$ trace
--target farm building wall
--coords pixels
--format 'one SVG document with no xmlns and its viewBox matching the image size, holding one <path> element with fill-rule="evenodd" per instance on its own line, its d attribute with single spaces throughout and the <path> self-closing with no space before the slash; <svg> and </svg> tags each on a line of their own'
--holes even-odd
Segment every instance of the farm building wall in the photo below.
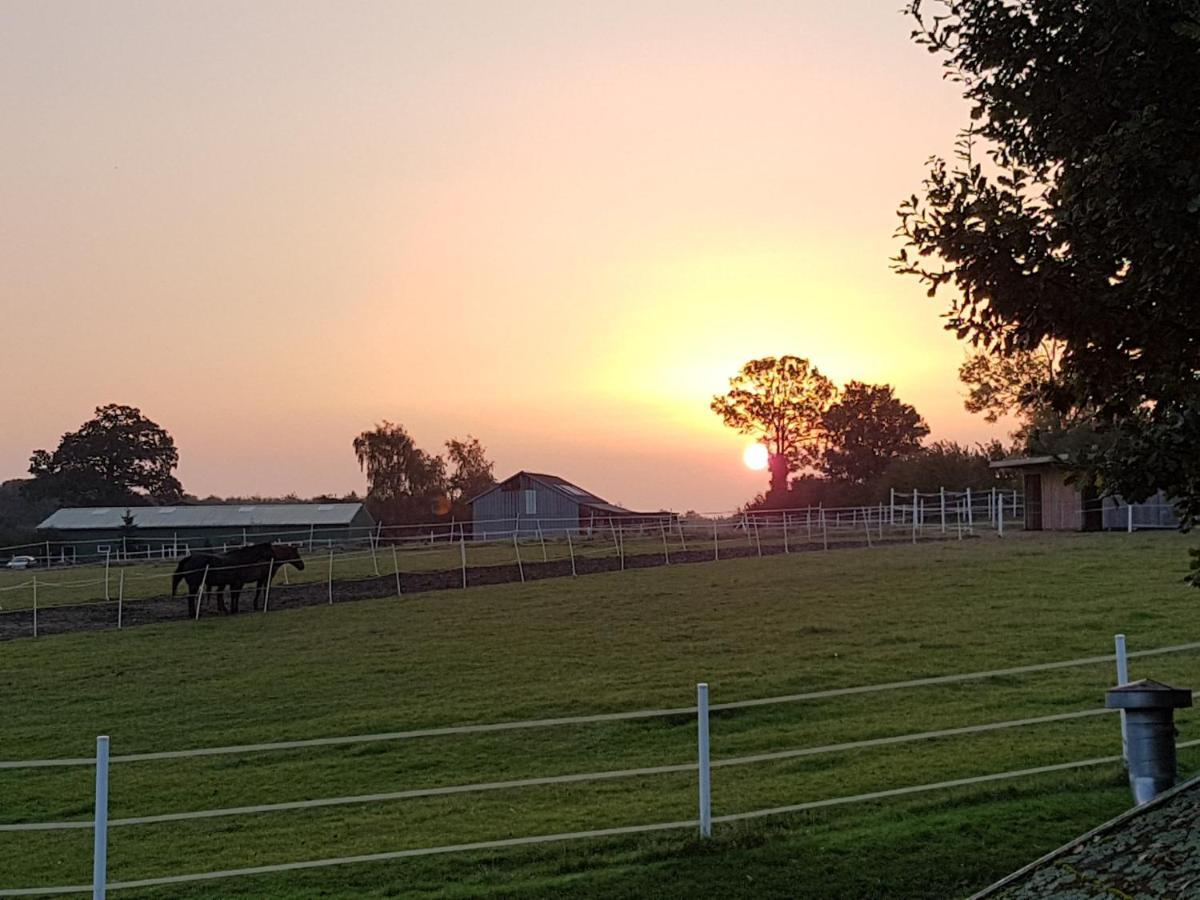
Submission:
<svg viewBox="0 0 1200 900">
<path fill-rule="evenodd" d="M 539 534 L 547 536 L 562 536 L 568 532 L 579 534 L 579 504 L 543 482 L 522 473 L 519 478 L 506 481 L 474 499 L 471 505 L 473 538 L 477 540 L 509 538 L 514 534 L 521 538 L 535 537 Z M 534 498 L 531 512 L 526 491 L 532 491 Z"/>
<path fill-rule="evenodd" d="M 1047 467 L 1038 472 L 1042 482 L 1041 494 L 1042 524 L 1043 530 L 1063 531 L 1077 531 L 1083 529 L 1082 502 L 1081 494 L 1075 485 L 1065 482 L 1069 474 L 1062 469 Z"/>
<path fill-rule="evenodd" d="M 1132 529 L 1169 529 L 1178 527 L 1178 519 L 1172 504 L 1162 491 L 1142 503 L 1129 504 L 1118 497 L 1085 497 L 1076 483 L 1068 483 L 1069 472 L 1058 466 L 1029 467 L 1025 472 L 1026 527 L 1036 530 L 1067 531 L 1094 530 L 1127 530 L 1132 519 Z M 1037 524 L 1038 515 L 1029 505 L 1038 492 L 1030 486 L 1030 478 L 1040 480 L 1040 530 Z"/>
<path fill-rule="evenodd" d="M 305 546 L 328 547 L 368 539 L 375 525 L 366 512 L 355 516 L 349 525 L 282 526 L 235 528 L 226 527 L 182 528 L 137 528 L 131 535 L 123 536 L 119 530 L 98 529 L 84 530 L 59 530 L 45 535 L 51 543 L 51 560 L 56 561 L 83 561 L 125 557 L 136 558 L 172 558 L 204 550 L 218 550 L 260 540 L 293 543 Z"/>
</svg>

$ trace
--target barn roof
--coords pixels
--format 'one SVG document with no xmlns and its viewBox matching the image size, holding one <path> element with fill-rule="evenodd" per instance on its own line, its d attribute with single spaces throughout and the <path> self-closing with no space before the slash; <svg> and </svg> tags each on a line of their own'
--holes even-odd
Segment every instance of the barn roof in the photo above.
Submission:
<svg viewBox="0 0 1200 900">
<path fill-rule="evenodd" d="M 1200 853 L 1196 852 L 1196 835 L 1200 825 L 1200 778 L 1194 778 L 1143 805 L 1133 809 L 1047 855 L 973 896 L 972 900 L 1039 900 L 1050 896 L 1086 900 L 1108 900 L 1113 897 L 1192 897 L 1200 880 Z"/>
<path fill-rule="evenodd" d="M 596 495 L 557 475 L 531 472 L 522 470 L 490 487 L 467 501 L 473 503 L 482 497 L 523 476 L 538 482 L 579 504 L 599 511 L 619 515 L 651 515 L 646 513 L 639 513 L 608 502 Z"/>
<path fill-rule="evenodd" d="M 180 505 L 176 506 L 67 508 L 59 509 L 37 526 L 38 530 L 80 530 L 113 529 L 122 527 L 122 518 L 128 508 L 136 527 L 147 529 L 272 527 L 347 526 L 363 509 L 363 503 L 308 504 Z"/>
</svg>

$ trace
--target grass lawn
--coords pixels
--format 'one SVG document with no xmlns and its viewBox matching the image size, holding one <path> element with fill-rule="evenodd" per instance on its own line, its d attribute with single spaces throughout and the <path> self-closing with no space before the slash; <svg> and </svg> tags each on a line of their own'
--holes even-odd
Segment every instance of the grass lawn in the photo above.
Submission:
<svg viewBox="0 0 1200 900">
<path fill-rule="evenodd" d="M 111 734 L 113 754 L 692 705 L 696 681 L 709 681 L 713 703 L 1103 654 L 1123 630 L 1133 651 L 1200 639 L 1200 595 L 1183 584 L 1189 540 L 1170 533 L 1020 537 L 806 554 L 632 571 L 231 618 L 12 642 L 0 647 L 0 759 L 89 755 L 97 733 Z M 1128 807 L 1124 770 L 1113 765 L 724 825 L 708 843 L 684 831 L 357 865 L 124 892 L 127 897 L 591 896 L 600 897 L 943 897 L 967 894 Z M 120 880 L 524 836 L 694 818 L 695 775 L 683 773 L 117 828 L 110 835 L 110 878 Z M 695 718 L 681 717 L 113 766 L 111 815 L 120 817 L 689 762 L 694 759 Z M 1018 676 L 721 712 L 712 719 L 713 759 L 1093 708 L 1114 679 L 1110 664 Z M 1120 753 L 1117 718 L 1096 718 L 714 770 L 715 815 Z M 0 833 L 0 888 L 85 883 L 89 878 L 91 833 L 82 831 Z M 90 813 L 91 771 L 82 769 L 0 770 L 0 823 L 87 818 Z M 1197 687 L 1200 652 L 1131 660 L 1132 675 Z M 1183 772 L 1200 769 L 1200 750 L 1180 751 Z M 1200 737 L 1185 711 L 1180 739 Z"/>
</svg>

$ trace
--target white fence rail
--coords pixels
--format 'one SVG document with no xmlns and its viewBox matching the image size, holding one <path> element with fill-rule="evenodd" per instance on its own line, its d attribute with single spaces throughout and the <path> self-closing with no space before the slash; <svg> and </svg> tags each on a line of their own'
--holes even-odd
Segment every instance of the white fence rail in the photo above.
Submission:
<svg viewBox="0 0 1200 900">
<path fill-rule="evenodd" d="M 1122 680 L 1127 677 L 1128 659 L 1199 650 L 1200 641 L 1127 653 L 1123 634 L 1117 636 L 1115 654 L 1029 664 L 1022 666 L 735 701 L 709 706 L 707 684 L 697 685 L 697 706 L 418 729 L 397 732 L 108 756 L 109 738 L 98 737 L 96 757 L 6 761 L 0 764 L 3 769 L 43 768 L 53 766 L 94 766 L 96 807 L 90 820 L 0 824 L 0 832 L 90 829 L 94 831 L 93 884 L 0 889 L 0 898 L 90 892 L 102 899 L 107 890 L 131 889 L 467 851 L 698 827 L 701 839 L 711 836 L 713 824 L 717 824 L 1121 762 L 1121 754 L 1049 765 L 712 816 L 710 769 L 752 764 L 1070 721 L 1108 714 L 1109 710 L 1098 708 L 825 745 L 711 760 L 709 754 L 709 710 L 742 708 L 944 684 L 1114 662 Z M 188 820 L 401 800 L 422 797 L 688 772 L 697 772 L 698 817 L 690 820 L 516 838 L 134 880 L 108 882 L 106 860 L 109 829 Z M 697 719 L 697 760 L 659 766 L 458 785 L 237 807 L 165 813 L 109 819 L 107 801 L 110 764 L 190 757 L 264 752 L 355 743 L 481 733 L 694 714 Z M 1185 748 L 1200 745 L 1195 739 L 1178 745 Z"/>
<path fill-rule="evenodd" d="M 336 547 L 452 543 L 461 539 L 510 540 L 514 537 L 564 537 L 567 533 L 589 535 L 609 531 L 613 525 L 657 534 L 664 526 L 673 533 L 679 523 L 702 531 L 712 524 L 743 523 L 787 513 L 793 523 L 818 516 L 822 509 L 839 523 L 884 510 L 890 525 L 911 522 L 914 508 L 922 527 L 949 525 L 958 512 L 971 522 L 995 524 L 1002 509 L 1010 520 L 1020 519 L 1020 492 L 998 487 L 981 491 L 942 489 L 938 492 L 890 491 L 889 502 L 839 507 L 799 507 L 767 512 L 720 511 L 687 515 L 665 510 L 655 513 L 593 513 L 585 517 L 556 518 L 519 514 L 514 517 L 459 522 L 454 520 L 410 524 L 343 527 L 308 526 L 276 529 L 234 528 L 198 537 L 186 529 L 165 534 L 163 528 L 147 528 L 144 533 L 105 538 L 48 539 L 31 543 L 0 547 L 0 556 L 31 558 L 36 565 L 59 567 L 80 563 L 173 560 L 195 551 L 237 546 L 268 540 L 316 550 Z"/>
<path fill-rule="evenodd" d="M 36 566 L 56 568 L 88 563 L 177 560 L 191 552 L 232 547 L 259 541 L 286 543 L 310 550 L 395 545 L 406 547 L 466 541 L 495 541 L 564 539 L 569 535 L 593 537 L 616 529 L 631 533 L 681 535 L 686 532 L 699 540 L 714 527 L 737 525 L 746 530 L 784 518 L 789 527 L 826 520 L 829 528 L 861 527 L 863 523 L 885 521 L 889 528 L 915 525 L 917 531 L 987 527 L 999 531 L 1024 519 L 1024 497 L 1016 488 L 994 486 L 987 490 L 890 491 L 887 502 L 841 507 L 801 507 L 759 512 L 725 511 L 684 515 L 670 511 L 646 514 L 595 514 L 585 517 L 558 518 L 523 515 L 499 519 L 333 528 L 233 529 L 199 537 L 186 531 L 164 535 L 161 529 L 143 535 L 103 539 L 48 540 L 0 548 L 0 557 L 29 557 Z M 1145 503 L 1130 505 L 1117 498 L 1100 498 L 1080 503 L 1068 510 L 1060 503 L 1051 513 L 1058 527 L 1083 528 L 1090 514 L 1098 517 L 1101 527 L 1112 530 L 1170 529 L 1178 526 L 1173 504 L 1160 495 Z"/>
</svg>

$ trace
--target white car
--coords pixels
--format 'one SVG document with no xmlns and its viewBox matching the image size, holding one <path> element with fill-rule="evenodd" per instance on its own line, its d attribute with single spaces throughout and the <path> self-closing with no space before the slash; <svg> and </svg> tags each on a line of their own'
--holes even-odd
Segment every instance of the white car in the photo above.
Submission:
<svg viewBox="0 0 1200 900">
<path fill-rule="evenodd" d="M 22 555 L 11 557 L 5 566 L 9 569 L 25 569 L 31 567 L 36 566 L 36 557 Z"/>
</svg>

